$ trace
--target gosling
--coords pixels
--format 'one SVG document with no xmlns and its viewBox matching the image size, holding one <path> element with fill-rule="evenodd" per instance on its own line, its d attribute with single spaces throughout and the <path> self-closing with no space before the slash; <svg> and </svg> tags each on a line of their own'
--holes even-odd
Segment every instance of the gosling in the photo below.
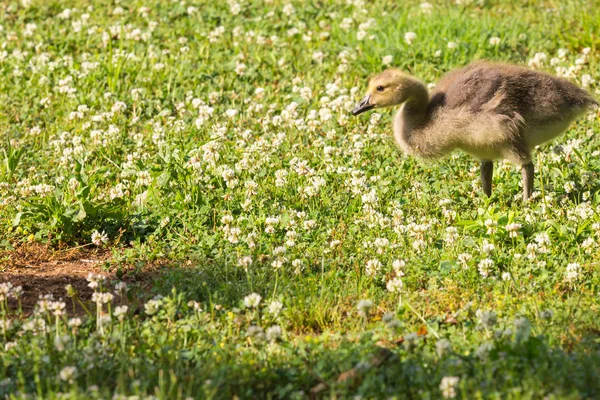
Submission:
<svg viewBox="0 0 600 400">
<path fill-rule="evenodd" d="M 353 111 L 355 116 L 372 109 L 401 106 L 394 119 L 394 139 L 398 146 L 407 154 L 426 159 L 441 158 L 457 148 L 481 160 L 481 181 L 484 193 L 489 197 L 492 191 L 493 160 L 504 159 L 521 166 L 524 202 L 528 201 L 533 193 L 534 170 L 531 153 L 534 148 L 561 135 L 575 119 L 598 104 L 589 93 L 567 80 L 519 66 L 482 61 L 478 61 L 451 72 L 441 79 L 430 96 L 425 85 L 419 80 L 396 69 L 388 69 L 371 79 L 366 96 L 361 100 Z"/>
</svg>

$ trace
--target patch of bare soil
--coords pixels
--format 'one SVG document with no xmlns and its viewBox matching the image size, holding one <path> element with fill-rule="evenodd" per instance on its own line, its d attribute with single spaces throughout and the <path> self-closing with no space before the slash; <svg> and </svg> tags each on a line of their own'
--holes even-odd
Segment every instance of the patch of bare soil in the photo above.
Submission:
<svg viewBox="0 0 600 400">
<path fill-rule="evenodd" d="M 65 286 L 71 284 L 77 291 L 80 299 L 85 302 L 89 301 L 92 291 L 87 285 L 87 277 L 90 273 L 101 274 L 109 279 L 115 279 L 114 274 L 102 270 L 102 263 L 108 258 L 109 253 L 98 250 L 79 249 L 61 250 L 53 250 L 40 245 L 26 245 L 10 251 L 0 252 L 0 282 L 9 282 L 16 286 L 22 286 L 23 292 L 21 300 L 23 311 L 27 314 L 31 313 L 40 296 L 52 293 L 55 299 L 62 298 L 67 302 L 70 314 L 72 311 L 70 301 L 67 301 Z M 12 300 L 9 304 L 10 308 L 16 307 L 16 301 Z M 77 308 L 74 313 L 81 314 L 81 309 Z"/>
</svg>

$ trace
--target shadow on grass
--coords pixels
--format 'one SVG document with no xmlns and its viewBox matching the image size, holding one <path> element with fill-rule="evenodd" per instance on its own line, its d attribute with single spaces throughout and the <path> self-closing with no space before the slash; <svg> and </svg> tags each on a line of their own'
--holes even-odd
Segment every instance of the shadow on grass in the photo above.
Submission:
<svg viewBox="0 0 600 400">
<path fill-rule="evenodd" d="M 236 341 L 223 331 L 234 327 L 211 328 L 210 320 L 199 322 L 188 334 L 176 329 L 178 311 L 174 320 L 149 320 L 144 313 L 143 302 L 157 295 L 170 296 L 175 287 L 185 300 L 196 300 L 212 310 L 219 306 L 226 311 L 240 306 L 242 297 L 255 290 L 265 295 L 276 292 L 295 304 L 291 308 L 302 310 L 302 301 L 307 307 L 306 313 L 291 314 L 286 316 L 292 327 L 301 327 L 314 333 L 332 324 L 331 318 L 344 314 L 343 308 L 351 306 L 335 303 L 354 294 L 332 289 L 336 279 L 344 279 L 343 272 L 327 274 L 317 272 L 296 278 L 282 279 L 285 271 L 276 277 L 266 273 L 250 275 L 236 266 L 218 265 L 207 261 L 203 265 L 162 267 L 127 275 L 124 280 L 130 284 L 129 300 L 130 310 L 143 316 L 144 322 L 130 321 L 128 336 L 123 338 L 129 346 L 120 347 L 116 336 L 114 343 L 94 334 L 73 354 L 63 356 L 50 349 L 51 367 L 40 369 L 37 355 L 21 354 L 11 361 L 7 357 L 0 371 L 9 380 L 0 385 L 0 396 L 12 393 L 46 393 L 48 397 L 57 392 L 74 391 L 89 398 L 107 398 L 116 393 L 132 395 L 156 395 L 160 398 L 346 398 L 358 395 L 367 398 L 441 398 L 440 381 L 447 376 L 460 378 L 455 389 L 459 398 L 503 398 L 512 396 L 518 398 L 598 398 L 600 394 L 600 351 L 590 336 L 587 347 L 571 352 L 548 345 L 543 338 L 533 336 L 521 342 L 501 339 L 495 340 L 482 352 L 446 332 L 461 350 L 439 357 L 435 352 L 431 335 L 419 338 L 414 346 L 408 346 L 406 340 L 382 344 L 375 331 L 365 330 L 360 336 L 331 332 L 323 337 L 296 335 L 287 327 L 288 337 L 276 344 L 248 337 L 242 328 Z M 19 278 L 26 292 L 30 286 L 39 290 L 63 290 L 67 282 L 88 295 L 87 282 L 81 272 L 78 277 L 65 273 L 49 276 L 21 274 Z M 55 378 L 65 365 L 77 365 L 79 372 L 74 387 Z M 97 394 L 89 393 L 89 386 L 98 386 Z"/>
<path fill-rule="evenodd" d="M 534 337 L 520 344 L 497 343 L 483 359 L 473 355 L 447 354 L 441 358 L 429 352 L 422 344 L 411 350 L 401 346 L 387 350 L 379 347 L 370 340 L 341 341 L 332 346 L 316 342 L 283 342 L 278 345 L 263 343 L 248 344 L 244 350 L 233 345 L 223 347 L 192 340 L 185 349 L 178 349 L 176 341 L 150 351 L 147 347 L 153 337 L 139 337 L 134 348 L 96 356 L 93 369 L 81 369 L 74 385 L 55 379 L 57 365 L 35 373 L 33 369 L 22 369 L 20 373 L 10 367 L 3 374 L 16 383 L 0 387 L 0 395 L 15 393 L 18 386 L 22 393 L 46 394 L 69 391 L 84 394 L 89 398 L 111 398 L 114 393 L 145 396 L 150 394 L 167 399 L 202 398 L 228 399 L 348 398 L 359 396 L 363 398 L 442 399 L 440 383 L 444 377 L 458 377 L 454 390 L 459 398 L 596 398 L 600 395 L 600 356 L 598 352 L 569 354 L 545 345 L 541 339 Z M 93 397 L 90 392 L 90 385 L 96 385 Z M 43 388 L 38 386 L 38 382 L 49 382 Z M 85 349 L 84 353 L 88 358 L 92 351 Z"/>
</svg>

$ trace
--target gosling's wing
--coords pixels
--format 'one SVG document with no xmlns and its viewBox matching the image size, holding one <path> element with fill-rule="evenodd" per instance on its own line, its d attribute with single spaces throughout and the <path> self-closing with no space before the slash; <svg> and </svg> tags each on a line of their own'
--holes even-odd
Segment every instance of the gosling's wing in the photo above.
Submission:
<svg viewBox="0 0 600 400">
<path fill-rule="evenodd" d="M 454 110 L 460 110 L 468 113 L 479 119 L 494 118 L 494 122 L 500 123 L 512 134 L 517 135 L 524 122 L 522 110 L 516 101 L 519 97 L 515 92 L 509 73 L 504 66 L 482 62 L 475 62 L 461 69 L 452 72 L 447 75 L 439 82 L 431 96 L 429 110 L 432 114 L 439 113 L 448 113 Z"/>
<path fill-rule="evenodd" d="M 518 111 L 514 109 L 510 96 L 507 96 L 507 90 L 510 85 L 509 77 L 504 70 L 491 64 L 479 62 L 458 70 L 451 73 L 441 80 L 436 91 L 443 92 L 444 102 L 443 106 L 449 109 L 462 108 L 474 113 L 495 111 L 501 113 L 510 113 Z"/>
<path fill-rule="evenodd" d="M 519 66 L 481 61 L 477 61 L 467 66 L 451 72 L 440 81 L 431 97 L 432 101 L 432 108 L 445 107 L 450 109 L 463 108 L 475 113 L 488 111 L 506 115 L 510 117 L 516 113 L 527 119 L 543 120 L 550 118 L 558 118 L 570 112 L 579 112 L 598 103 L 589 93 L 568 80 L 545 73 Z"/>
</svg>

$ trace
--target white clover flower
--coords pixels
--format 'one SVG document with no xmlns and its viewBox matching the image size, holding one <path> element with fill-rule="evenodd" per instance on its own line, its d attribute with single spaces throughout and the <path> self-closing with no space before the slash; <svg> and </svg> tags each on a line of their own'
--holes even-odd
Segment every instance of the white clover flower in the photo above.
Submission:
<svg viewBox="0 0 600 400">
<path fill-rule="evenodd" d="M 407 44 L 411 45 L 416 39 L 417 37 L 416 33 L 412 32 L 407 32 L 406 34 L 405 32 L 404 38 Z"/>
<path fill-rule="evenodd" d="M 458 43 L 451 41 L 447 44 L 448 49 L 456 49 L 458 47 Z"/>
<path fill-rule="evenodd" d="M 150 300 L 144 304 L 145 313 L 149 315 L 153 315 L 156 314 L 159 310 L 161 305 L 161 301 L 157 299 L 152 299 Z"/>
<path fill-rule="evenodd" d="M 123 293 L 127 291 L 127 284 L 124 282 L 120 281 L 115 284 L 115 291 L 118 293 Z"/>
<path fill-rule="evenodd" d="M 251 256 L 243 256 L 245 257 L 241 257 L 238 261 L 238 264 L 240 267 L 247 268 L 252 265 L 253 261 Z"/>
<path fill-rule="evenodd" d="M 369 119 L 369 124 L 374 126 L 378 124 L 381 119 L 381 114 L 375 112 L 373 113 L 372 113 Z"/>
<path fill-rule="evenodd" d="M 566 193 L 570 193 L 574 190 L 576 186 L 575 182 L 571 181 L 567 181 L 564 185 L 564 189 Z"/>
<path fill-rule="evenodd" d="M 221 223 L 227 226 L 233 223 L 234 220 L 232 215 L 230 214 L 226 214 L 221 217 Z"/>
<path fill-rule="evenodd" d="M 456 392 L 456 387 L 459 381 L 459 377 L 453 376 L 444 376 L 441 381 L 439 387 L 442 393 L 442 396 L 447 399 L 456 397 L 457 393 Z"/>
<path fill-rule="evenodd" d="M 362 202 L 366 204 L 373 204 L 377 203 L 378 199 L 378 197 L 376 192 L 373 188 L 370 192 L 361 196 Z"/>
<path fill-rule="evenodd" d="M 117 306 L 114 310 L 113 314 L 119 321 L 123 321 L 125 316 L 126 316 L 128 310 L 128 306 L 124 305 L 120 306 Z"/>
<path fill-rule="evenodd" d="M 447 227 L 446 230 L 445 240 L 448 244 L 452 244 L 456 242 L 459 237 L 458 230 L 456 227 Z"/>
<path fill-rule="evenodd" d="M 13 285 L 11 282 L 7 282 L 3 283 L 0 283 L 0 302 L 2 302 L 9 298 L 11 296 Z"/>
<path fill-rule="evenodd" d="M 483 278 L 487 278 L 488 277 L 490 273 L 490 269 L 494 266 L 494 263 L 492 259 L 487 258 L 482 260 L 481 260 L 478 265 L 478 269 L 480 274 Z"/>
<path fill-rule="evenodd" d="M 267 340 L 271 341 L 275 341 L 277 338 L 281 337 L 283 333 L 282 328 L 278 325 L 274 325 L 266 329 L 266 336 Z"/>
<path fill-rule="evenodd" d="M 261 99 L 263 98 L 265 93 L 265 89 L 261 87 L 259 87 L 255 89 L 254 94 L 257 99 Z"/>
<path fill-rule="evenodd" d="M 310 101 L 312 97 L 312 89 L 309 87 L 302 87 L 299 92 L 301 98 L 305 100 L 306 101 Z"/>
<path fill-rule="evenodd" d="M 481 248 L 482 252 L 486 254 L 490 254 L 495 251 L 495 246 L 494 244 L 489 242 L 486 240 L 484 240 Z"/>
<path fill-rule="evenodd" d="M 7 342 L 6 342 L 4 346 L 4 350 L 7 352 L 12 349 L 17 347 L 17 342 L 11 341 Z M 0 387 L 5 386 L 7 381 L 5 380 L 10 378 L 7 378 L 3 380 L 0 380 Z M 70 336 L 65 336 L 68 337 Z"/>
<path fill-rule="evenodd" d="M 416 332 L 412 332 L 408 334 L 404 335 L 405 343 L 409 346 L 407 347 L 411 347 L 415 345 L 419 338 L 417 333 Z"/>
<path fill-rule="evenodd" d="M 497 229 L 498 224 L 497 221 L 495 221 L 491 219 L 487 219 L 484 223 L 487 229 L 487 234 L 490 235 L 495 233 Z"/>
<path fill-rule="evenodd" d="M 491 37 L 489 40 L 490 45 L 496 46 L 500 44 L 501 40 L 499 37 L 493 36 L 495 37 Z"/>
<path fill-rule="evenodd" d="M 391 64 L 393 60 L 393 56 L 391 55 L 387 55 L 383 57 L 382 62 L 383 65 L 387 66 Z"/>
<path fill-rule="evenodd" d="M 151 185 L 152 181 L 152 177 L 150 173 L 147 171 L 138 171 L 137 174 L 136 186 L 147 186 Z"/>
<path fill-rule="evenodd" d="M 319 64 L 321 64 L 323 61 L 325 54 L 321 51 L 317 51 L 312 54 L 312 59 Z"/>
<path fill-rule="evenodd" d="M 64 302 L 60 301 L 49 301 L 47 309 L 55 316 L 61 316 L 65 314 L 66 305 Z"/>
<path fill-rule="evenodd" d="M 427 2 L 424 2 L 420 4 L 420 6 L 421 12 L 425 14 L 431 14 L 431 13 L 433 9 L 433 5 Z"/>
<path fill-rule="evenodd" d="M 528 319 L 524 317 L 520 317 L 514 321 L 515 329 L 515 338 L 517 342 L 522 342 L 526 341 L 529 337 L 532 329 L 531 324 Z"/>
<path fill-rule="evenodd" d="M 569 263 L 566 268 L 565 281 L 569 283 L 571 283 L 577 280 L 579 276 L 581 269 L 581 268 L 579 263 Z"/>
<path fill-rule="evenodd" d="M 314 220 L 307 220 L 303 222 L 303 227 L 307 230 L 312 230 L 316 225 L 316 221 Z"/>
<path fill-rule="evenodd" d="M 423 251 L 427 245 L 427 243 L 425 240 L 421 239 L 417 239 L 413 241 L 412 246 L 415 251 L 419 253 Z"/>
<path fill-rule="evenodd" d="M 99 274 L 89 273 L 86 279 L 89 283 L 88 282 L 88 287 L 92 289 L 96 289 L 101 284 L 106 281 L 106 277 L 102 275 Z"/>
<path fill-rule="evenodd" d="M 235 71 L 237 75 L 242 76 L 244 75 L 247 68 L 246 64 L 244 63 L 239 62 L 237 63 L 236 64 Z"/>
<path fill-rule="evenodd" d="M 229 242 L 235 244 L 239 243 L 239 238 L 241 234 L 241 229 L 238 227 L 233 227 L 228 229 L 225 233 L 226 233 L 226 237 Z"/>
<path fill-rule="evenodd" d="M 255 308 L 259 305 L 262 298 L 259 294 L 255 293 L 252 293 L 244 297 L 244 305 L 248 308 Z"/>
<path fill-rule="evenodd" d="M 452 347 L 451 342 L 447 339 L 444 338 L 439 340 L 436 343 L 436 353 L 437 351 L 439 357 L 443 357 L 444 355 L 449 353 L 452 349 Z"/>
<path fill-rule="evenodd" d="M 170 222 L 170 218 L 171 217 L 167 216 L 161 220 L 160 225 L 161 228 L 165 228 Z"/>
<path fill-rule="evenodd" d="M 403 285 L 402 279 L 400 277 L 396 277 L 386 282 L 386 287 L 389 292 L 398 292 L 402 289 Z"/>
<path fill-rule="evenodd" d="M 265 337 L 265 333 L 262 327 L 254 325 L 253 325 L 248 328 L 246 335 L 248 335 L 246 336 L 256 340 L 259 341 L 263 340 Z"/>
<path fill-rule="evenodd" d="M 59 376 L 61 380 L 71 383 L 73 382 L 77 375 L 77 368 L 73 366 L 66 366 L 60 371 Z"/>
<path fill-rule="evenodd" d="M 12 321 L 13 320 L 1 318 L 3 319 L 0 319 L 0 330 L 4 333 L 2 334 L 6 334 L 7 331 L 11 329 L 12 325 L 13 325 Z"/>
<path fill-rule="evenodd" d="M 114 295 L 112 293 L 108 293 L 94 292 L 92 295 L 92 301 L 100 305 L 110 303 L 114 299 Z"/>
<path fill-rule="evenodd" d="M 492 310 L 488 311 L 477 310 L 476 315 L 479 319 L 480 324 L 486 328 L 487 329 L 491 329 L 497 322 L 497 316 L 496 312 Z"/>
<path fill-rule="evenodd" d="M 486 360 L 489 356 L 489 354 L 493 348 L 493 343 L 489 342 L 483 342 L 475 351 L 475 355 L 482 360 Z"/>
<path fill-rule="evenodd" d="M 539 247 L 539 251 L 542 253 L 547 253 L 547 246 L 550 245 L 550 240 L 549 236 L 546 232 L 537 233 L 534 239 L 537 244 Z"/>
<path fill-rule="evenodd" d="M 357 304 L 357 308 L 360 316 L 366 317 L 368 314 L 373 305 L 373 301 L 366 299 L 361 299 Z"/>
<path fill-rule="evenodd" d="M 279 314 L 283 308 L 283 303 L 282 303 L 279 301 L 275 300 L 270 303 L 267 310 L 268 310 L 268 313 L 274 316 L 280 315 Z"/>
<path fill-rule="evenodd" d="M 397 259 L 392 262 L 392 266 L 394 271 L 396 275 L 400 276 L 404 276 L 403 268 L 406 266 L 406 262 L 403 260 Z"/>
<path fill-rule="evenodd" d="M 200 303 L 192 300 L 193 301 L 188 301 L 187 305 L 192 309 L 197 312 L 202 312 L 203 310 Z"/>
<path fill-rule="evenodd" d="M 536 53 L 533 58 L 528 61 L 528 65 L 533 68 L 536 69 L 541 67 L 545 63 L 547 59 L 547 55 L 544 53 Z"/>
<path fill-rule="evenodd" d="M 588 74 L 583 74 L 581 77 L 581 85 L 586 88 L 590 86 L 596 81 Z"/>
<path fill-rule="evenodd" d="M 276 256 L 282 255 L 285 254 L 287 250 L 285 246 L 277 246 L 279 247 L 275 247 L 275 248 L 273 251 L 273 255 Z"/>
<path fill-rule="evenodd" d="M 299 275 L 302 271 L 304 268 L 304 264 L 302 260 L 298 259 L 294 259 L 292 262 L 292 267 L 294 267 L 294 273 L 297 275 Z"/>
<path fill-rule="evenodd" d="M 68 326 L 71 328 L 77 328 L 82 325 L 82 320 L 79 318 L 72 318 L 68 320 Z"/>
<path fill-rule="evenodd" d="M 383 249 L 389 246 L 389 239 L 385 238 L 376 238 L 373 243 L 374 247 L 378 247 L 378 253 L 381 254 L 383 253 Z"/>
<path fill-rule="evenodd" d="M 518 232 L 522 226 L 521 224 L 517 223 L 510 223 L 512 224 L 507 224 L 505 228 L 508 233 L 510 238 L 515 238 L 518 236 Z"/>
<path fill-rule="evenodd" d="M 382 266 L 382 264 L 379 260 L 375 259 L 371 259 L 373 260 L 368 260 L 366 264 L 365 271 L 366 275 L 372 277 L 376 275 L 377 275 Z"/>
<path fill-rule="evenodd" d="M 117 113 L 124 111 L 127 107 L 125 103 L 121 101 L 118 101 L 114 103 L 111 109 L 112 112 Z"/>
<path fill-rule="evenodd" d="M 282 268 L 284 264 L 287 260 L 287 258 L 283 257 L 277 257 L 276 259 L 272 261 L 271 266 L 276 270 L 278 270 Z"/>
<path fill-rule="evenodd" d="M 581 245 L 584 250 L 586 254 L 591 254 L 594 249 L 596 248 L 596 241 L 592 238 L 587 238 L 587 239 L 583 241 L 582 245 Z"/>
<path fill-rule="evenodd" d="M 17 299 L 21 297 L 23 293 L 23 289 L 21 285 L 17 286 L 13 286 L 11 291 L 10 296 L 15 299 Z"/>
<path fill-rule="evenodd" d="M 68 186 L 71 191 L 75 192 L 80 186 L 80 185 L 79 181 L 75 178 L 70 178 L 70 179 L 68 182 Z"/>
<path fill-rule="evenodd" d="M 352 18 L 343 18 L 342 22 L 339 25 L 339 27 L 343 30 L 349 30 L 352 26 L 353 22 L 354 22 Z"/>
<path fill-rule="evenodd" d="M 230 11 L 232 15 L 237 15 L 241 12 L 242 8 L 240 4 L 236 2 L 230 2 L 229 7 L 230 5 Z"/>
<path fill-rule="evenodd" d="M 230 119 L 231 119 L 237 116 L 239 112 L 237 109 L 228 109 L 225 111 L 225 115 Z"/>
<path fill-rule="evenodd" d="M 564 59 L 568 54 L 568 50 L 563 48 L 562 48 L 557 51 L 558 58 Z"/>
</svg>

